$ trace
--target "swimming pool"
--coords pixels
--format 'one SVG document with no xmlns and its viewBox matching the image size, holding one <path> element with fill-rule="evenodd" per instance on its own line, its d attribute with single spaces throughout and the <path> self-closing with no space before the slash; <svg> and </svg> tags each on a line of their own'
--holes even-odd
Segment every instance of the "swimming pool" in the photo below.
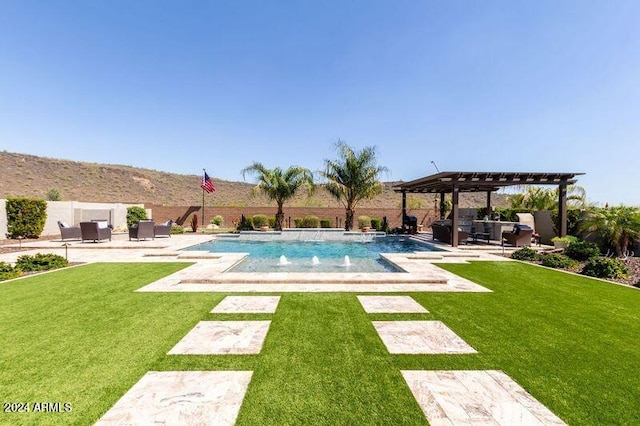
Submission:
<svg viewBox="0 0 640 426">
<path fill-rule="evenodd" d="M 233 267 L 230 271 L 235 272 L 391 272 L 398 272 L 397 268 L 380 258 L 379 253 L 410 253 L 416 251 L 434 251 L 439 250 L 432 246 L 403 236 L 389 236 L 377 238 L 369 242 L 345 241 L 289 241 L 283 240 L 261 241 L 241 241 L 220 239 L 190 247 L 189 250 L 198 250 L 219 253 L 250 253 L 244 261 Z"/>
</svg>

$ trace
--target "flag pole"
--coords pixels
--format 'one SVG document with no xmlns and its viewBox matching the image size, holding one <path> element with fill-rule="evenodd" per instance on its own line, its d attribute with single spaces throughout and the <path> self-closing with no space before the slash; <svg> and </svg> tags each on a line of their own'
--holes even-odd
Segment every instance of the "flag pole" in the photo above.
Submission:
<svg viewBox="0 0 640 426">
<path fill-rule="evenodd" d="M 204 227 L 205 209 L 205 189 L 203 185 L 202 190 L 202 210 L 201 225 L 203 225 Z M 203 180 L 206 173 L 206 171 L 203 167 Z"/>
</svg>

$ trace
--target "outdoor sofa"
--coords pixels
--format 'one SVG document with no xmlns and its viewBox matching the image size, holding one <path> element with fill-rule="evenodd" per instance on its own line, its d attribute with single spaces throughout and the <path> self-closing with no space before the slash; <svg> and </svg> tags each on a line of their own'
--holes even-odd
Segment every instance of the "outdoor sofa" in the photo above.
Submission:
<svg viewBox="0 0 640 426">
<path fill-rule="evenodd" d="M 452 244 L 452 230 L 450 225 L 446 225 L 437 223 L 433 223 L 431 224 L 433 239 L 438 240 L 445 243 Z M 469 237 L 468 233 L 459 229 L 458 232 L 458 242 L 466 244 Z"/>
<path fill-rule="evenodd" d="M 111 229 L 107 226 L 105 226 L 106 222 L 98 221 L 94 221 L 90 222 L 80 222 L 81 234 L 81 238 L 82 242 L 87 240 L 91 240 L 94 242 L 98 242 L 107 239 L 110 241 L 112 236 Z"/>
<path fill-rule="evenodd" d="M 80 227 L 74 227 L 70 226 L 65 222 L 59 221 L 57 222 L 61 235 L 61 241 L 70 240 L 79 240 L 82 238 L 81 229 Z"/>
</svg>

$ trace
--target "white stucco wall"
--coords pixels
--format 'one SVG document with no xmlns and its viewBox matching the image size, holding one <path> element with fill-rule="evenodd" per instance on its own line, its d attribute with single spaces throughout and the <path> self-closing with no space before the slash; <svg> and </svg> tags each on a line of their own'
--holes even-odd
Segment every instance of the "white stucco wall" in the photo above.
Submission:
<svg viewBox="0 0 640 426">
<path fill-rule="evenodd" d="M 6 239 L 7 227 L 6 199 L 0 199 L 0 239 Z"/>
</svg>

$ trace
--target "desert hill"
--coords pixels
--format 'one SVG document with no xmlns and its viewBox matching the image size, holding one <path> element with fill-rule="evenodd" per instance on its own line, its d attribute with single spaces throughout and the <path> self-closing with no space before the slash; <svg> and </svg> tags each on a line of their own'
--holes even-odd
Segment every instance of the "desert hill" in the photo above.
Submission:
<svg viewBox="0 0 640 426">
<path fill-rule="evenodd" d="M 80 162 L 1 151 L 0 156 L 0 198 L 20 196 L 47 199 L 50 190 L 58 191 L 62 200 L 93 202 L 149 203 L 171 206 L 200 205 L 202 194 L 199 184 L 202 176 L 177 174 L 128 166 Z M 273 205 L 265 197 L 252 195 L 253 183 L 221 180 L 211 176 L 216 188 L 216 193 L 206 195 L 207 205 L 223 207 L 266 206 Z M 299 207 L 337 207 L 341 205 L 320 187 L 310 198 L 301 194 L 289 204 Z M 401 196 L 391 190 L 396 182 L 387 182 L 381 195 L 370 201 L 362 202 L 360 207 L 400 207 Z M 435 195 L 411 195 L 407 196 L 411 208 L 429 208 L 434 206 Z M 486 197 L 484 193 L 472 194 L 461 194 L 461 207 L 476 207 L 485 205 Z M 506 205 L 506 195 L 494 194 L 491 202 L 495 206 Z"/>
</svg>

